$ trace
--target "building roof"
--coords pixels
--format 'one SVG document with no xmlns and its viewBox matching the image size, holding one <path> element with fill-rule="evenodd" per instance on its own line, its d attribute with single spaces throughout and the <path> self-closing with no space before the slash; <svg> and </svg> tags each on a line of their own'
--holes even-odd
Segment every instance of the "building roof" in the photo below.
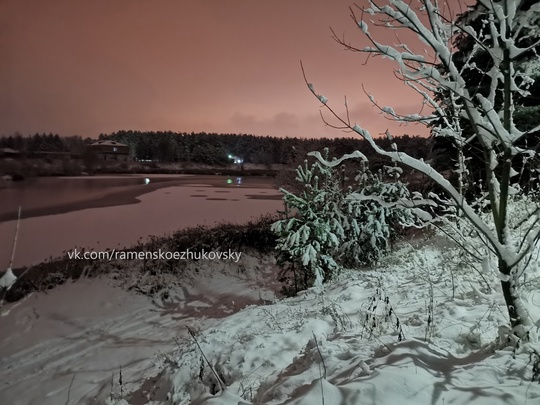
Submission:
<svg viewBox="0 0 540 405">
<path fill-rule="evenodd" d="M 128 146 L 128 145 L 115 141 L 107 140 L 103 140 L 105 141 L 98 141 L 91 144 L 91 146 Z"/>
<path fill-rule="evenodd" d="M 11 154 L 16 154 L 21 153 L 19 152 L 21 151 L 10 148 L 0 148 L 0 153 Z"/>
</svg>

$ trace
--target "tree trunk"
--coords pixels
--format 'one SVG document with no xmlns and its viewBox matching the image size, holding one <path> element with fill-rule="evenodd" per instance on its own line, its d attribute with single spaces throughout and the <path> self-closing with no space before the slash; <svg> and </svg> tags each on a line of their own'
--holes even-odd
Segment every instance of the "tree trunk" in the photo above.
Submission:
<svg viewBox="0 0 540 405">
<path fill-rule="evenodd" d="M 499 270 L 501 274 L 508 276 L 508 280 L 501 280 L 501 286 L 509 316 L 511 328 L 516 336 L 520 338 L 524 337 L 520 331 L 520 327 L 523 323 L 523 321 L 516 306 L 518 298 L 516 291 L 515 281 L 511 274 L 511 270 L 503 260 L 499 259 Z"/>
</svg>

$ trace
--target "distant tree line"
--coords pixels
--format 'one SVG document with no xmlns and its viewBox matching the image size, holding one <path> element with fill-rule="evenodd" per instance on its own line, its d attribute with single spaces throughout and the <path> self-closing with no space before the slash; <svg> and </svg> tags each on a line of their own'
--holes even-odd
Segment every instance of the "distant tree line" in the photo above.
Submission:
<svg viewBox="0 0 540 405">
<path fill-rule="evenodd" d="M 231 162 L 229 155 L 242 158 L 245 163 L 264 164 L 287 164 L 304 158 L 308 152 L 328 148 L 336 156 L 358 150 L 373 155 L 367 144 L 359 138 L 285 138 L 240 134 L 192 133 L 123 131 L 119 131 L 108 135 L 101 134 L 98 140 L 114 140 L 129 145 L 133 158 L 166 162 L 184 162 L 205 163 L 215 165 L 223 165 Z M 419 157 L 427 158 L 430 148 L 430 140 L 421 137 L 404 135 L 395 139 L 400 149 Z M 390 142 L 385 139 L 380 139 L 382 147 L 390 147 Z"/>
<path fill-rule="evenodd" d="M 114 140 L 130 146 L 130 154 L 133 159 L 160 162 L 189 162 L 213 165 L 225 165 L 231 162 L 230 155 L 243 159 L 244 163 L 265 164 L 263 165 L 297 163 L 305 158 L 308 152 L 328 148 L 333 156 L 338 156 L 358 149 L 367 155 L 375 166 L 383 162 L 361 138 L 283 138 L 242 134 L 194 133 L 180 133 L 169 131 L 145 132 L 124 130 L 108 134 L 100 134 L 98 140 Z M 18 134 L 0 137 L 0 148 L 14 149 L 24 156 L 30 156 L 37 152 L 68 152 L 82 157 L 88 150 L 87 146 L 97 140 L 75 136 L 64 137 L 50 133 L 25 136 Z M 422 137 L 405 135 L 394 139 L 400 150 L 420 158 L 428 158 L 431 146 L 431 140 Z M 390 141 L 382 138 L 378 141 L 383 148 L 390 148 Z"/>
<path fill-rule="evenodd" d="M 0 137 L 0 149 L 12 149 L 24 156 L 30 156 L 37 152 L 69 152 L 75 154 L 81 154 L 85 152 L 87 144 L 96 141 L 89 138 L 84 140 L 79 136 L 74 136 L 62 137 L 57 134 L 41 134 L 37 133 L 29 136 L 24 136 L 16 132 L 14 135 Z"/>
</svg>

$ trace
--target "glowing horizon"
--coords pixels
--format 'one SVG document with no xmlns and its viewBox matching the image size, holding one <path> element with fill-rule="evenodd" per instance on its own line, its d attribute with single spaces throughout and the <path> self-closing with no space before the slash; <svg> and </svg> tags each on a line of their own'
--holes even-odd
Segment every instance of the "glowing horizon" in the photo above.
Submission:
<svg viewBox="0 0 540 405">
<path fill-rule="evenodd" d="M 99 0 L 89 3 L 53 0 L 47 2 L 7 0 L 0 7 L 0 25 L 5 33 L 0 38 L 0 48 L 7 57 L 0 65 L 0 87 L 5 95 L 0 105 L 0 135 L 44 133 L 57 133 L 62 136 L 76 135 L 95 138 L 101 133 L 111 133 L 121 130 L 228 133 L 312 138 L 354 136 L 325 126 L 319 115 L 320 105 L 306 87 L 300 67 L 302 61 L 309 79 L 335 109 L 344 111 L 344 97 L 347 96 L 352 121 L 359 123 L 376 136 L 390 129 L 394 135 L 426 135 L 428 130 L 419 125 L 400 126 L 384 118 L 363 93 L 362 85 L 383 105 L 392 105 L 396 111 L 406 113 L 419 112 L 421 99 L 393 76 L 393 62 L 374 59 L 365 64 L 365 55 L 347 52 L 331 38 L 330 27 L 355 43 L 364 44 L 365 39 L 349 16 L 349 1 L 341 0 L 330 2 L 303 0 L 292 2 L 286 0 L 253 2 L 245 0 L 217 1 L 183 1 L 163 0 L 151 3 L 143 0 Z M 376 31 L 384 39 L 393 40 L 394 32 Z"/>
</svg>

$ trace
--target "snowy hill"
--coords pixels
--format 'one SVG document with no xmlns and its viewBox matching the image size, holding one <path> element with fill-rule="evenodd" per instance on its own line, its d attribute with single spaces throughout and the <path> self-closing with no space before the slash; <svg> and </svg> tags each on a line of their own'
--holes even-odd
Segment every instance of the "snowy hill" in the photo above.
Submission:
<svg viewBox="0 0 540 405">
<path fill-rule="evenodd" d="M 386 260 L 379 270 L 348 271 L 337 284 L 329 286 L 323 295 L 311 290 L 295 298 L 281 300 L 271 305 L 251 307 L 217 322 L 210 328 L 200 332 L 198 340 L 203 351 L 227 386 L 227 392 L 213 397 L 206 392 L 216 390 L 216 383 L 208 367 L 201 369 L 200 353 L 193 343 L 188 341 L 170 357 L 173 367 L 174 403 L 190 403 L 190 399 L 198 397 L 193 403 L 218 404 L 260 403 L 277 404 L 429 404 L 532 404 L 540 402 L 540 388 L 537 370 L 533 372 L 534 362 L 538 368 L 539 357 L 532 358 L 523 350 L 516 353 L 504 348 L 498 340 L 498 326 L 505 324 L 505 308 L 499 294 L 482 285 L 479 274 L 466 268 L 459 272 L 456 251 L 429 246 L 419 250 L 405 246 Z M 532 290 L 526 298 L 538 304 L 539 292 Z M 454 287 L 451 280 L 450 266 L 454 267 Z M 536 382 L 531 381 L 536 372 Z"/>
<path fill-rule="evenodd" d="M 198 270 L 152 299 L 125 291 L 126 281 L 104 278 L 65 285 L 44 294 L 35 294 L 22 301 L 2 308 L 0 340 L 0 396 L 2 403 L 19 404 L 100 403 L 119 404 L 374 404 L 380 405 L 458 404 L 540 404 L 539 359 L 533 343 L 522 344 L 515 352 L 499 341 L 501 325 L 507 324 L 505 306 L 497 282 L 466 265 L 458 250 L 436 240 L 414 246 L 405 242 L 375 269 L 349 270 L 322 292 L 311 289 L 293 298 L 275 298 L 279 286 L 275 281 L 276 268 L 271 259 L 246 255 L 238 264 L 197 264 Z M 536 273 L 528 281 L 524 299 L 540 313 L 540 279 Z M 187 331 L 191 328 L 196 340 Z"/>
</svg>

